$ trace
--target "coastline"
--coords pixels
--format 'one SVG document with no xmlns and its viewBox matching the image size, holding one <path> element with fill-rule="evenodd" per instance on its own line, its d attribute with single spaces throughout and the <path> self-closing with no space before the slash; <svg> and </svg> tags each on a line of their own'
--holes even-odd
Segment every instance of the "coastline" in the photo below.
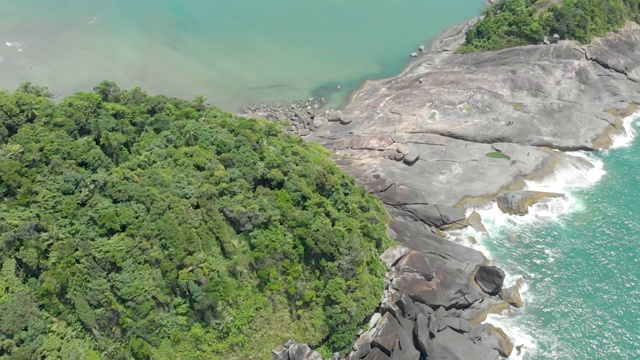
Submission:
<svg viewBox="0 0 640 360">
<path fill-rule="evenodd" d="M 307 140 L 318 142 L 342 157 L 335 162 L 382 199 L 392 217 L 391 234 L 411 252 L 417 250 L 430 262 L 430 253 L 459 258 L 461 249 L 449 239 L 449 249 L 440 240 L 457 228 L 476 227 L 478 222 L 471 218 L 474 208 L 495 202 L 500 195 L 523 195 L 520 201 L 530 207 L 549 198 L 536 190 L 529 199 L 524 194 L 528 182 L 541 181 L 562 166 L 588 172 L 596 167 L 580 156 L 572 156 L 571 151 L 609 149 L 617 136 L 625 132 L 624 120 L 637 112 L 639 99 L 632 90 L 625 94 L 620 89 L 636 89 L 635 66 L 621 73 L 605 66 L 607 60 L 592 61 L 595 56 L 615 56 L 616 45 L 623 44 L 630 49 L 620 50 L 630 64 L 640 61 L 640 26 L 630 23 L 619 33 L 600 38 L 585 47 L 566 40 L 554 46 L 535 45 L 486 54 L 455 55 L 451 52 L 462 40 L 468 23 L 451 28 L 433 42 L 429 50 L 411 63 L 398 75 L 387 79 L 366 81 L 361 88 L 352 93 L 339 115 L 350 120 L 345 123 L 329 123 L 308 136 Z M 483 101 L 456 103 L 456 97 L 418 88 L 416 84 L 418 77 L 446 93 L 447 79 L 462 85 L 479 81 L 481 90 L 499 96 L 483 96 L 494 109 L 500 100 L 511 113 L 518 113 L 513 120 L 506 121 L 506 128 L 525 120 L 540 121 L 540 114 L 550 115 L 543 107 L 530 101 L 534 96 L 510 93 L 503 88 L 494 92 L 483 77 L 468 73 L 511 66 L 524 67 L 529 73 L 524 83 L 536 76 L 535 66 L 551 70 L 549 78 L 564 82 L 562 90 L 571 91 L 574 99 L 583 96 L 576 88 L 596 84 L 617 89 L 593 101 L 586 95 L 589 106 L 586 131 L 568 132 L 552 120 L 560 119 L 583 105 L 560 96 L 550 100 L 568 104 L 553 109 L 559 112 L 546 124 L 547 136 L 518 136 L 531 127 L 521 126 L 515 134 L 493 137 L 487 134 L 496 130 L 485 110 L 474 120 L 476 105 Z M 517 167 L 516 171 L 499 173 L 499 181 L 486 181 L 480 185 L 471 181 L 472 190 L 443 195 L 416 185 L 418 180 L 427 184 L 442 173 L 441 169 L 414 169 L 423 162 L 437 163 L 450 162 L 465 174 L 466 180 L 488 175 L 464 164 L 475 162 L 490 167 Z M 394 309 L 390 302 L 401 308 L 403 293 L 411 297 L 412 286 L 396 286 L 403 273 L 397 266 L 405 259 L 403 254 L 387 263 L 389 271 L 386 294 L 374 318 L 390 313 L 403 327 L 408 319 L 414 321 L 413 330 L 420 326 L 412 315 Z M 364 348 L 371 352 L 380 347 L 389 358 L 396 358 L 393 348 L 384 348 L 375 339 L 389 327 L 390 319 L 376 321 L 358 340 L 349 358 L 359 358 Z M 484 350 L 488 347 L 504 356 L 520 345 L 497 342 L 493 339 L 483 342 L 477 339 L 472 342 Z M 431 333 L 431 342 L 437 341 L 437 349 L 426 348 L 419 350 L 451 353 L 449 332 L 441 342 L 437 330 Z M 470 270 L 466 265 L 468 285 L 474 285 L 473 278 L 489 261 L 485 257 Z M 496 165 L 495 160 L 480 157 L 489 150 L 505 155 L 510 164 Z M 488 313 L 502 312 L 505 308 L 497 304 L 485 305 L 480 318 L 486 319 Z M 441 321 L 443 317 L 469 319 L 463 312 L 430 317 L 428 323 Z M 508 289 L 507 299 L 520 298 L 518 287 L 527 285 L 517 284 Z M 442 221 L 439 225 L 428 213 L 430 206 L 436 208 Z M 488 358 L 492 356 L 482 351 L 471 358 Z M 539 83 L 531 80 L 533 92 L 540 92 Z M 554 66 L 573 69 L 573 73 L 554 70 Z M 446 103 L 446 107 L 429 106 L 440 101 Z M 453 182 L 452 186 L 465 187 L 465 182 Z M 440 305 L 426 303 L 434 312 Z M 519 59 L 533 56 L 529 64 Z M 430 270 L 436 274 L 440 271 L 436 266 Z M 465 334 L 464 329 L 456 328 L 456 332 Z M 461 217 L 455 210 L 466 212 Z M 466 158 L 462 152 L 472 152 Z M 522 305 L 517 300 L 510 305 Z M 570 126 L 583 123 L 574 121 Z M 527 107 L 538 106 L 532 111 Z"/>
</svg>

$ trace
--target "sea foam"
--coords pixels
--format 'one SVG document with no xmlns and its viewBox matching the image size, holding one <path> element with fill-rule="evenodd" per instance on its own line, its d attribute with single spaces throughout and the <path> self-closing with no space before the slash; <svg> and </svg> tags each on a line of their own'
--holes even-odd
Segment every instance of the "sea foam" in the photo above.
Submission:
<svg viewBox="0 0 640 360">
<path fill-rule="evenodd" d="M 5 44 L 9 47 L 14 48 L 20 52 L 21 52 L 27 48 L 23 43 L 17 42 L 13 42 L 5 41 Z"/>
<path fill-rule="evenodd" d="M 467 215 L 476 210 L 480 215 L 488 233 L 480 233 L 469 227 L 449 234 L 451 239 L 462 239 L 463 244 L 471 247 L 481 252 L 490 259 L 494 259 L 489 249 L 483 243 L 484 237 L 499 236 L 507 238 L 511 235 L 517 237 L 523 227 L 554 221 L 562 221 L 562 215 L 572 212 L 585 210 L 578 197 L 571 194 L 577 190 L 588 188 L 597 183 L 606 173 L 603 162 L 594 156 L 584 152 L 568 152 L 563 160 L 556 165 L 554 171 L 539 179 L 525 181 L 525 190 L 561 193 L 565 197 L 546 198 L 531 206 L 526 215 L 521 216 L 505 214 L 498 207 L 496 201 L 467 209 Z M 518 359 L 531 358 L 537 351 L 537 340 L 539 334 L 534 334 L 532 329 L 526 329 L 519 324 L 517 313 L 523 310 L 511 308 L 499 315 L 490 315 L 485 322 L 502 328 L 516 346 L 522 345 L 520 353 L 515 348 L 509 359 Z M 516 269 L 503 268 L 505 275 L 505 286 L 510 286 L 520 279 L 525 279 Z M 527 291 L 529 286 L 525 280 L 519 288 L 526 308 L 527 303 L 535 302 L 535 295 Z M 545 251 L 547 261 L 551 263 L 557 258 L 557 254 Z M 625 120 L 625 129 L 630 129 L 633 120 Z M 628 134 L 634 135 L 634 131 L 626 130 Z M 474 238 L 478 242 L 472 242 L 469 238 Z M 500 266 L 499 261 L 496 265 Z"/>
<path fill-rule="evenodd" d="M 625 118 L 623 122 L 624 133 L 612 136 L 612 142 L 611 149 L 626 147 L 630 145 L 637 134 L 637 132 L 634 126 L 635 122 L 640 118 L 640 111 L 639 111 Z"/>
</svg>

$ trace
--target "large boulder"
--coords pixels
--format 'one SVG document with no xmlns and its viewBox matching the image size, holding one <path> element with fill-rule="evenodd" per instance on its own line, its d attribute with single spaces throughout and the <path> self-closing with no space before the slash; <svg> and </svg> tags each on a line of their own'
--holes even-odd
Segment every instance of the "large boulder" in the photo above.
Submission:
<svg viewBox="0 0 640 360">
<path fill-rule="evenodd" d="M 380 256 L 380 258 L 387 267 L 389 269 L 396 265 L 399 260 L 412 250 L 406 246 L 400 245 L 393 245 L 383 252 Z"/>
<path fill-rule="evenodd" d="M 272 356 L 273 360 L 289 360 L 289 358 L 288 349 L 281 345 L 280 345 L 273 349 L 272 352 Z"/>
<path fill-rule="evenodd" d="M 289 347 L 288 355 L 290 360 L 305 360 L 307 355 L 311 350 L 308 345 L 304 344 L 294 344 Z"/>
<path fill-rule="evenodd" d="M 474 211 L 467 218 L 468 223 L 472 228 L 478 232 L 483 233 L 487 233 L 487 230 L 482 222 L 481 216 L 478 212 Z"/>
<path fill-rule="evenodd" d="M 425 281 L 429 281 L 433 279 L 434 275 L 434 271 L 432 266 L 428 264 L 426 260 L 424 255 L 419 251 L 413 250 L 405 255 L 396 265 L 396 271 L 399 273 L 403 273 L 407 272 L 414 273 L 418 274 L 423 277 Z"/>
<path fill-rule="evenodd" d="M 428 360 L 467 360 L 471 359 L 478 360 L 499 360 L 499 355 L 497 351 L 481 344 L 474 344 L 468 337 L 449 328 L 447 328 L 432 339 L 428 351 Z"/>
<path fill-rule="evenodd" d="M 386 354 L 381 350 L 377 348 L 374 348 L 362 359 L 367 360 L 390 360 L 389 356 Z"/>
<path fill-rule="evenodd" d="M 405 330 L 391 313 L 387 312 L 382 318 L 380 322 L 377 330 L 372 337 L 371 342 L 372 348 L 377 348 L 381 350 L 387 355 L 394 359 L 401 359 L 414 360 L 419 358 L 419 353 L 413 345 L 412 331 L 408 334 Z"/>
<path fill-rule="evenodd" d="M 502 288 L 504 281 L 505 274 L 499 267 L 483 265 L 479 267 L 475 277 L 476 282 L 482 290 L 490 295 L 495 295 L 499 294 Z"/>
<path fill-rule="evenodd" d="M 519 308 L 523 306 L 523 301 L 520 294 L 518 285 L 513 285 L 513 286 L 503 289 L 500 294 L 501 298 L 508 303 L 513 306 Z"/>
<path fill-rule="evenodd" d="M 541 200 L 546 198 L 561 197 L 565 197 L 563 194 L 547 192 L 529 191 L 515 191 L 513 192 L 507 192 L 500 194 L 497 198 L 497 204 L 500 210 L 505 213 L 515 215 L 524 215 L 528 213 L 529 207 L 537 203 Z"/>
<path fill-rule="evenodd" d="M 500 327 L 490 326 L 487 332 L 481 337 L 480 341 L 484 344 L 492 348 L 497 351 L 503 357 L 507 358 L 511 355 L 514 346 L 512 342 Z"/>
</svg>

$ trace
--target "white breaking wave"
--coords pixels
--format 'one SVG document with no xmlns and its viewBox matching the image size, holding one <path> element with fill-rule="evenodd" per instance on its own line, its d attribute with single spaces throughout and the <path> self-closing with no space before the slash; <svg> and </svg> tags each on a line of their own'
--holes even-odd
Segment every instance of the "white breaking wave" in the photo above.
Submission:
<svg viewBox="0 0 640 360">
<path fill-rule="evenodd" d="M 583 152 L 573 152 L 568 154 L 555 168 L 553 172 L 537 180 L 526 181 L 525 190 L 559 193 L 564 197 L 545 198 L 530 207 L 527 214 L 522 216 L 505 214 L 498 207 L 497 202 L 491 202 L 481 206 L 467 209 L 467 217 L 471 212 L 476 211 L 481 215 L 483 223 L 487 230 L 488 234 L 479 233 L 470 227 L 450 233 L 450 238 L 460 238 L 464 244 L 482 252 L 490 259 L 494 258 L 483 244 L 483 237 L 501 234 L 505 241 L 516 241 L 521 228 L 528 225 L 543 222 L 558 221 L 563 214 L 584 210 L 584 206 L 570 192 L 594 186 L 606 173 L 603 162 L 593 156 Z M 493 325 L 502 328 L 512 341 L 515 347 L 509 359 L 523 360 L 525 357 L 530 358 L 538 351 L 538 336 L 543 336 L 521 325 L 518 320 L 518 313 L 523 310 L 511 308 L 498 315 L 489 315 L 485 322 Z M 502 267 L 505 272 L 505 286 L 510 286 L 523 276 Z M 535 302 L 534 294 L 527 292 L 529 286 L 525 281 L 520 288 L 525 307 L 527 303 Z M 554 262 L 558 255 L 550 251 L 545 251 L 549 263 Z M 476 238 L 477 242 L 468 241 L 470 237 Z"/>
<path fill-rule="evenodd" d="M 611 149 L 627 147 L 632 143 L 637 133 L 636 129 L 634 128 L 634 124 L 640 117 L 640 111 L 639 111 L 627 117 L 623 121 L 623 127 L 626 133 L 612 136 L 612 142 Z"/>
<path fill-rule="evenodd" d="M 5 41 L 5 44 L 9 47 L 14 48 L 20 52 L 21 52 L 27 48 L 26 45 L 23 44 L 19 42 L 13 42 Z"/>
<path fill-rule="evenodd" d="M 516 325 L 513 324 L 513 316 L 517 316 L 517 314 L 511 315 L 507 309 L 503 314 L 489 314 L 484 322 L 500 328 L 506 333 L 513 343 L 514 347 L 511 356 L 507 359 L 513 359 L 520 360 L 525 358 L 525 356 L 533 354 L 537 351 L 537 343 L 533 336 L 526 331 Z"/>
</svg>

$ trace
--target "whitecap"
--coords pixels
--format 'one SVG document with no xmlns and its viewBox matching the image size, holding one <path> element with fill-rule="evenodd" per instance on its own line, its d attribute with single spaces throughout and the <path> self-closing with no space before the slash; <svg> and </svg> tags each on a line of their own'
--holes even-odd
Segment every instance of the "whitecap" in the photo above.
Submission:
<svg viewBox="0 0 640 360">
<path fill-rule="evenodd" d="M 531 359 L 531 355 L 536 353 L 538 348 L 537 343 L 533 335 L 526 330 L 522 326 L 518 326 L 516 319 L 513 317 L 508 315 L 508 309 L 502 314 L 489 314 L 484 322 L 500 328 L 506 333 L 514 345 L 514 348 L 511 355 L 508 359 L 520 360 L 526 357 Z M 520 347 L 520 351 L 516 350 Z"/>
<path fill-rule="evenodd" d="M 14 48 L 20 52 L 21 52 L 26 49 L 26 46 L 23 44 L 19 42 L 13 42 L 5 41 L 5 44 L 9 47 Z"/>
<path fill-rule="evenodd" d="M 626 117 L 623 122 L 624 133 L 612 136 L 612 144 L 610 148 L 613 149 L 627 147 L 632 143 L 634 139 L 637 134 L 637 132 L 633 125 L 640 116 L 640 111 Z"/>
</svg>

